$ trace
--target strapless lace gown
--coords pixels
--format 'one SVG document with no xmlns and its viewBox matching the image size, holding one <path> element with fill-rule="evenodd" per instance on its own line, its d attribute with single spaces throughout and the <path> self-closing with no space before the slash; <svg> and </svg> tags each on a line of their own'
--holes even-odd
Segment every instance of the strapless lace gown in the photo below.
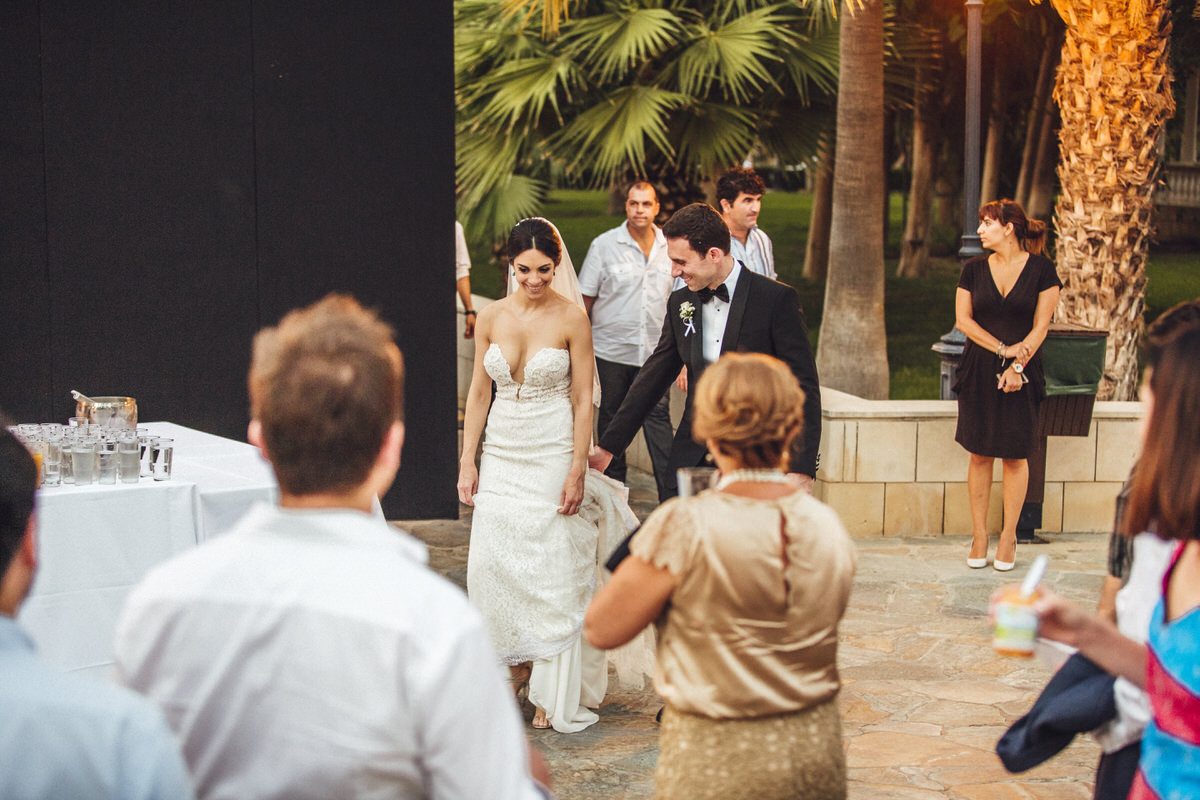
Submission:
<svg viewBox="0 0 1200 800">
<path fill-rule="evenodd" d="M 623 489 L 593 471 L 586 480 L 584 505 L 579 514 L 568 516 L 557 513 L 573 454 L 573 412 L 570 400 L 570 356 L 566 349 L 543 348 L 528 360 L 522 385 L 516 382 L 499 346 L 493 343 L 484 356 L 484 368 L 496 384 L 496 394 L 487 419 L 470 541 L 467 578 L 469 598 L 484 616 L 496 650 L 507 665 L 533 661 L 529 700 L 545 711 L 555 730 L 574 733 L 599 720 L 586 706 L 598 707 L 606 691 L 607 667 L 604 654 L 589 647 L 581 638 L 584 613 L 597 585 L 597 562 L 636 521 L 625 504 Z"/>
</svg>

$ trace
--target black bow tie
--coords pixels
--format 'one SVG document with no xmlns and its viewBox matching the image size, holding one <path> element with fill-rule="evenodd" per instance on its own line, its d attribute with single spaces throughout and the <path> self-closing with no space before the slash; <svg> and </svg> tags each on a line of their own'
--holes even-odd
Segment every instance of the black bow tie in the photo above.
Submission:
<svg viewBox="0 0 1200 800">
<path fill-rule="evenodd" d="M 711 289 L 706 287 L 701 289 L 696 292 L 698 298 L 702 304 L 705 304 L 715 297 L 719 298 L 725 302 L 729 302 L 729 294 L 726 285 L 722 284 L 715 289 Z"/>
</svg>

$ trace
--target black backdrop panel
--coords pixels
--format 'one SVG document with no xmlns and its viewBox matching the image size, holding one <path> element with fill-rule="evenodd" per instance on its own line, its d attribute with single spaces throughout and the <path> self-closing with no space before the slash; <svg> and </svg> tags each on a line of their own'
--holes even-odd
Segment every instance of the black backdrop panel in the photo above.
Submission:
<svg viewBox="0 0 1200 800">
<path fill-rule="evenodd" d="M 43 168 L 38 13 L 36 0 L 6 2 L 0 27 L 0 123 L 0 356 L 0 409 L 20 422 L 36 422 L 49 419 L 51 383 L 50 335 L 53 322 L 49 306 L 46 253 L 44 173 Z"/>
<path fill-rule="evenodd" d="M 53 318 L 53 418 L 69 417 L 71 387 L 93 395 L 125 394 L 137 397 L 141 420 L 168 420 L 228 436 L 244 437 L 247 416 L 244 382 L 250 337 L 257 327 L 253 214 L 253 149 L 250 14 L 245 0 L 213 0 L 188 4 L 150 0 L 97 4 L 54 0 L 42 0 L 48 239 Z"/>
<path fill-rule="evenodd" d="M 394 326 L 407 363 L 407 435 L 398 483 L 383 503 L 389 517 L 452 517 L 457 515 L 456 366 L 453 269 L 447 259 L 453 228 L 453 173 L 452 23 L 449 3 L 351 1 L 325 4 L 308 3 L 300 14 L 293 0 L 258 0 L 254 3 L 258 252 L 263 321 L 274 322 L 285 312 L 334 291 L 348 292 L 377 310 Z"/>
<path fill-rule="evenodd" d="M 0 315 L 1 405 L 25 422 L 67 418 L 74 410 L 67 391 L 136 396 L 142 420 L 164 419 L 242 439 L 248 419 L 245 377 L 253 331 L 333 289 L 352 293 L 393 323 L 408 363 L 408 435 L 397 485 L 383 503 L 390 517 L 456 517 L 456 369 L 452 265 L 453 183 L 452 9 L 450 3 L 295 0 L 212 0 L 192 4 L 154 0 L 96 3 L 73 0 L 16 0 L 6 3 L 0 36 L 0 283 L 4 313 Z"/>
</svg>

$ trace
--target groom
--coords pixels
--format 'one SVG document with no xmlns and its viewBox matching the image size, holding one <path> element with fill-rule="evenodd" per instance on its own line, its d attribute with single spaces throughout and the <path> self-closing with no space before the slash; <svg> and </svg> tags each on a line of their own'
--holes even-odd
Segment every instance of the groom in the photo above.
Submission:
<svg viewBox="0 0 1200 800">
<path fill-rule="evenodd" d="M 821 426 L 820 388 L 804 318 L 795 289 L 750 271 L 730 255 L 730 233 L 720 215 L 708 204 L 694 203 L 676 212 L 663 227 L 673 277 L 682 278 L 686 286 L 671 293 L 659 343 L 642 367 L 615 416 L 602 433 L 588 465 L 604 471 L 614 452 L 622 452 L 629 444 L 649 412 L 685 365 L 695 379 L 724 352 L 759 352 L 777 357 L 789 366 L 805 393 L 803 429 L 793 442 L 789 457 L 789 469 L 806 489 L 810 489 L 816 469 Z M 672 443 L 666 486 L 660 493 L 660 502 L 677 494 L 675 470 L 704 464 L 707 448 L 692 439 L 692 394 L 688 395 L 682 420 Z"/>
</svg>

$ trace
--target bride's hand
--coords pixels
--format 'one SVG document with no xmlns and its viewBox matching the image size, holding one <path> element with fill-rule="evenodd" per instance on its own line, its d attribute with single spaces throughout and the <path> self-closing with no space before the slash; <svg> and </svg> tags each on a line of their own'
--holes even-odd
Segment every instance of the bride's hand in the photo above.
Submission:
<svg viewBox="0 0 1200 800">
<path fill-rule="evenodd" d="M 584 482 L 584 471 L 573 469 L 568 475 L 563 487 L 562 504 L 557 511 L 561 514 L 572 515 L 577 513 L 582 502 Z"/>
<path fill-rule="evenodd" d="M 473 497 L 476 494 L 478 486 L 478 472 L 473 462 L 471 463 L 464 463 L 460 465 L 460 471 L 457 486 L 459 501 L 468 506 L 474 506 Z"/>
</svg>

